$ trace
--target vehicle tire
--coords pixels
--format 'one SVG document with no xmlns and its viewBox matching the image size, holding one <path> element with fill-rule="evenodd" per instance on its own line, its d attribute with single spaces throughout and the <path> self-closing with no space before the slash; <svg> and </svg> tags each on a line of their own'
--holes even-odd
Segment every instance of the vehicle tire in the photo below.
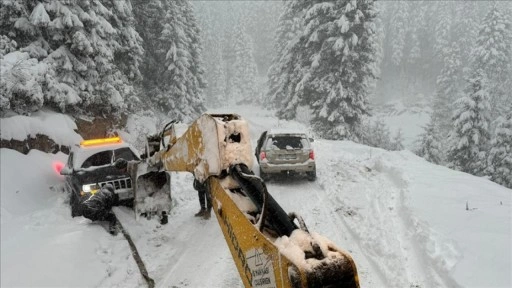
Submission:
<svg viewBox="0 0 512 288">
<path fill-rule="evenodd" d="M 308 181 L 315 181 L 316 179 L 316 169 L 315 171 L 307 172 L 306 173 Z"/>
<path fill-rule="evenodd" d="M 81 216 L 83 216 L 82 215 L 79 210 L 79 200 L 75 192 L 71 191 L 70 195 L 70 199 L 71 215 L 72 217 Z"/>
<path fill-rule="evenodd" d="M 260 177 L 263 181 L 267 181 L 269 180 L 269 176 L 268 174 L 263 172 L 260 167 Z"/>
</svg>

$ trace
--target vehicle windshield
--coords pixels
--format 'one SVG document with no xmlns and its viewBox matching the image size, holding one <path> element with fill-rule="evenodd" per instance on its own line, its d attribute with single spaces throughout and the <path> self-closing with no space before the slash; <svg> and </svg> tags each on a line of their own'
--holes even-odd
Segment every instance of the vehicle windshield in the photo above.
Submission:
<svg viewBox="0 0 512 288">
<path fill-rule="evenodd" d="M 99 152 L 91 156 L 84 161 L 81 168 L 88 168 L 92 166 L 98 166 L 107 165 L 111 164 L 112 156 L 112 150 L 109 150 L 105 151 Z"/>
<path fill-rule="evenodd" d="M 137 160 L 138 160 L 137 156 L 133 153 L 131 149 L 127 147 L 123 147 L 125 148 L 121 148 L 114 150 L 114 161 L 115 161 L 122 158 L 123 159 L 128 161 Z"/>
</svg>

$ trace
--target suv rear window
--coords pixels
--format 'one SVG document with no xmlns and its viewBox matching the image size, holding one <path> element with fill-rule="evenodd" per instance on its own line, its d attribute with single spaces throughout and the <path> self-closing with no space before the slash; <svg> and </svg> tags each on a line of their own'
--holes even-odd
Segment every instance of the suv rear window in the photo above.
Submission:
<svg viewBox="0 0 512 288">
<path fill-rule="evenodd" d="M 296 136 L 272 136 L 274 137 L 269 137 L 265 147 L 268 149 L 308 149 L 310 148 L 308 140 L 305 138 L 300 137 Z"/>
</svg>

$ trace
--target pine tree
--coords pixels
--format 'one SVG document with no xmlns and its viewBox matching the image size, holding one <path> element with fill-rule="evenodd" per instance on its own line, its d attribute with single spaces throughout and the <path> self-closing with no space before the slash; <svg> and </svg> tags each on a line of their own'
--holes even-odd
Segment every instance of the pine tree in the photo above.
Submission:
<svg viewBox="0 0 512 288">
<path fill-rule="evenodd" d="M 390 31 L 392 38 L 392 50 L 391 48 L 392 53 L 391 58 L 393 63 L 398 67 L 400 67 L 404 58 L 404 53 L 406 42 L 405 42 L 407 34 L 408 24 L 409 3 L 406 1 L 397 1 L 392 4 L 394 7 L 391 22 L 392 31 Z"/>
<path fill-rule="evenodd" d="M 358 134 L 359 141 L 363 144 L 368 146 L 377 147 L 388 150 L 392 150 L 392 144 L 390 136 L 390 131 L 388 126 L 384 123 L 382 119 L 379 119 L 372 121 L 367 117 L 365 117 L 361 125 L 363 129 L 361 129 L 360 134 Z"/>
<path fill-rule="evenodd" d="M 498 115 L 504 115 L 503 109 L 511 102 L 507 100 L 507 92 L 509 91 L 512 77 L 510 74 L 512 62 L 511 56 L 512 46 L 512 26 L 507 15 L 503 13 L 499 6 L 495 3 L 482 21 L 474 50 L 472 52 L 472 70 L 481 69 L 485 72 L 489 81 L 489 89 L 492 118 L 497 118 Z"/>
<path fill-rule="evenodd" d="M 208 84 L 209 89 L 210 93 L 208 100 L 211 107 L 218 107 L 222 106 L 223 100 L 225 99 L 226 85 L 225 65 L 222 59 L 222 50 L 220 46 L 220 41 L 212 42 L 212 45 L 209 47 L 211 58 L 212 63 L 217 63 L 217 65 L 211 65 L 210 68 L 213 71 L 210 73 L 210 80 Z"/>
<path fill-rule="evenodd" d="M 234 41 L 235 61 L 233 66 L 234 72 L 231 89 L 232 99 L 244 100 L 245 101 L 252 102 L 257 100 L 257 86 L 256 78 L 258 74 L 256 65 L 253 54 L 253 46 L 252 39 L 246 34 L 244 23 L 240 22 L 235 28 Z"/>
<path fill-rule="evenodd" d="M 399 151 L 404 150 L 403 141 L 403 134 L 401 129 L 398 129 L 392 141 L 390 146 L 391 150 L 395 151 Z"/>
<path fill-rule="evenodd" d="M 439 137 L 440 133 L 437 127 L 437 121 L 433 115 L 428 125 L 424 127 L 424 132 L 420 136 L 420 146 L 417 154 L 425 159 L 430 162 L 437 164 L 441 164 L 444 158 L 441 146 L 441 142 Z"/>
<path fill-rule="evenodd" d="M 168 117 L 175 118 L 182 121 L 194 119 L 204 111 L 204 100 L 202 97 L 202 90 L 204 87 L 204 81 L 202 77 L 203 71 L 199 58 L 201 51 L 201 45 L 199 41 L 199 30 L 190 6 L 188 1 L 183 0 L 181 1 L 171 1 L 167 2 L 167 9 L 164 21 L 163 29 L 159 38 L 159 46 L 165 53 L 165 57 L 164 64 L 166 68 L 160 77 L 161 83 L 161 93 L 157 94 L 155 100 L 158 102 L 160 111 L 166 113 Z"/>
<path fill-rule="evenodd" d="M 279 21 L 274 41 L 274 45 L 275 55 L 268 71 L 268 90 L 266 96 L 270 105 L 273 107 L 279 107 L 284 97 L 283 93 L 279 93 L 283 78 L 286 77 L 285 70 L 286 64 L 289 64 L 284 57 L 285 57 L 288 51 L 290 43 L 293 43 L 300 33 L 302 28 L 302 22 L 301 15 L 297 15 L 294 1 L 288 1 L 284 3 L 284 9 L 279 18 Z"/>
<path fill-rule="evenodd" d="M 188 121 L 198 116 L 205 110 L 203 92 L 206 82 L 203 77 L 204 73 L 204 66 L 202 62 L 202 47 L 199 27 L 196 21 L 190 2 L 183 0 L 176 1 L 164 0 L 152 0 L 150 1 L 134 1 L 137 29 L 144 42 L 145 55 L 141 70 L 143 77 L 143 93 L 145 97 L 145 102 L 168 118 Z"/>
<path fill-rule="evenodd" d="M 313 110 L 312 126 L 323 138 L 334 139 L 351 138 L 355 136 L 363 115 L 367 113 L 367 101 L 369 89 L 378 72 L 376 61 L 377 46 L 375 29 L 374 25 L 375 13 L 373 1 L 348 2 L 339 0 L 313 4 L 305 14 L 305 32 L 298 42 L 288 51 L 288 55 L 298 55 L 298 60 L 296 66 L 290 69 L 291 78 L 284 88 L 287 94 L 285 100 L 287 106 L 278 111 L 280 117 L 286 118 L 295 117 L 296 110 L 299 105 L 307 105 Z"/>
<path fill-rule="evenodd" d="M 447 135 L 451 129 L 451 116 L 453 112 L 453 102 L 454 102 L 461 97 L 461 88 L 462 70 L 460 56 L 460 51 L 456 43 L 453 43 L 451 48 L 445 50 L 444 66 L 437 80 L 437 87 L 435 95 L 434 94 L 433 117 L 439 122 L 438 125 L 441 135 Z"/>
<path fill-rule="evenodd" d="M 448 1 L 441 1 L 436 3 L 433 5 L 438 5 L 437 9 L 438 11 L 437 20 L 435 28 L 435 32 L 436 36 L 435 38 L 434 49 L 437 60 L 441 63 L 443 62 L 449 52 L 448 49 L 451 45 L 450 44 L 452 41 L 452 34 L 451 32 L 453 15 L 452 14 L 452 3 Z"/>
<path fill-rule="evenodd" d="M 489 139 L 489 102 L 488 85 L 485 74 L 481 69 L 475 71 L 469 80 L 469 84 L 465 92 L 467 94 L 456 102 L 458 107 L 452 118 L 454 126 L 450 136 L 450 145 L 448 149 L 448 158 L 449 166 L 455 169 L 475 175 L 480 175 L 486 164 L 485 156 Z"/>
<path fill-rule="evenodd" d="M 160 43 L 159 36 L 163 29 L 164 18 L 166 9 L 161 0 L 133 0 L 134 12 L 134 16 L 136 23 L 136 30 L 142 39 L 144 53 L 142 62 L 140 68 L 141 73 L 143 77 L 142 83 L 142 91 L 143 103 L 152 103 L 155 94 L 161 93 L 161 76 L 167 67 L 161 65 L 165 59 L 164 48 Z"/>
<path fill-rule="evenodd" d="M 382 148 L 387 150 L 391 150 L 391 140 L 389 127 L 380 119 L 376 120 L 378 121 L 375 121 L 373 126 L 372 127 L 372 131 L 371 140 L 372 146 Z"/>
<path fill-rule="evenodd" d="M 0 59 L 2 59 L 4 55 L 16 51 L 17 45 L 16 41 L 15 41 L 4 35 L 0 35 Z"/>
<path fill-rule="evenodd" d="M 455 6 L 455 12 L 453 32 L 454 40 L 460 51 L 460 59 L 463 67 L 467 67 L 470 63 L 470 55 L 476 42 L 475 39 L 477 38 L 479 21 L 478 14 L 478 8 L 473 1 L 462 1 Z"/>
<path fill-rule="evenodd" d="M 509 188 L 512 188 L 512 112 L 509 112 L 507 118 L 501 118 L 496 128 L 494 137 L 491 143 L 491 147 L 488 158 L 488 168 L 486 172 L 491 175 L 491 180 Z"/>
<path fill-rule="evenodd" d="M 133 87 L 131 82 L 138 73 L 138 63 L 141 53 L 140 45 L 135 32 L 129 40 L 125 32 L 133 28 L 133 24 L 130 20 L 131 7 L 120 1 L 67 1 L 47 0 L 49 1 L 3 1 L 0 13 L 4 16 L 0 22 L 0 34 L 6 35 L 17 44 L 17 48 L 46 65 L 44 78 L 40 82 L 45 106 L 50 106 L 64 111 L 68 110 L 94 115 L 113 112 L 122 112 L 126 107 L 126 98 L 133 96 Z"/>
</svg>

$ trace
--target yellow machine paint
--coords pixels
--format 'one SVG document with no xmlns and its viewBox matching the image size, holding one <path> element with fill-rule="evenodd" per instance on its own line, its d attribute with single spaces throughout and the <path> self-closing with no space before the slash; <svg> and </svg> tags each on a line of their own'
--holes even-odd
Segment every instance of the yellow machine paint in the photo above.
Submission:
<svg viewBox="0 0 512 288">
<path fill-rule="evenodd" d="M 211 191 L 213 208 L 236 265 L 245 287 L 268 287 L 263 285 L 253 285 L 259 281 L 260 284 L 275 283 L 275 286 L 267 286 L 270 287 L 292 287 L 288 275 L 288 266 L 292 265 L 288 259 L 279 253 L 278 249 L 254 226 L 238 208 L 229 196 L 227 191 L 221 185 L 217 178 L 211 177 L 208 182 Z M 255 270 L 250 268 L 255 266 Z"/>
<path fill-rule="evenodd" d="M 155 197 L 155 192 L 165 186 L 165 182 L 170 182 L 166 173 L 172 171 L 185 171 L 193 173 L 198 180 L 206 182 L 211 196 L 213 209 L 245 287 L 269 288 L 274 287 L 323 287 L 322 283 L 327 283 L 329 279 L 346 279 L 329 287 L 359 287 L 357 270 L 354 262 L 349 254 L 332 246 L 329 247 L 329 257 L 308 261 L 319 265 L 308 267 L 300 267 L 285 256 L 274 243 L 277 238 L 285 236 L 262 232 L 248 217 L 247 211 L 243 211 L 233 199 L 233 191 L 240 191 L 242 187 L 238 186 L 236 181 L 226 171 L 235 164 L 244 164 L 248 167 L 252 167 L 253 156 L 247 123 L 239 116 L 235 114 L 210 115 L 206 113 L 189 126 L 183 135 L 176 137 L 174 125 L 166 128 L 152 145 L 148 144 L 146 151 L 148 157 L 145 161 L 129 168 L 133 179 L 136 179 L 135 192 L 135 214 L 144 213 L 146 197 Z M 267 202 L 265 199 L 260 217 L 264 217 Z M 337 257 L 341 259 L 329 259 Z"/>
</svg>

